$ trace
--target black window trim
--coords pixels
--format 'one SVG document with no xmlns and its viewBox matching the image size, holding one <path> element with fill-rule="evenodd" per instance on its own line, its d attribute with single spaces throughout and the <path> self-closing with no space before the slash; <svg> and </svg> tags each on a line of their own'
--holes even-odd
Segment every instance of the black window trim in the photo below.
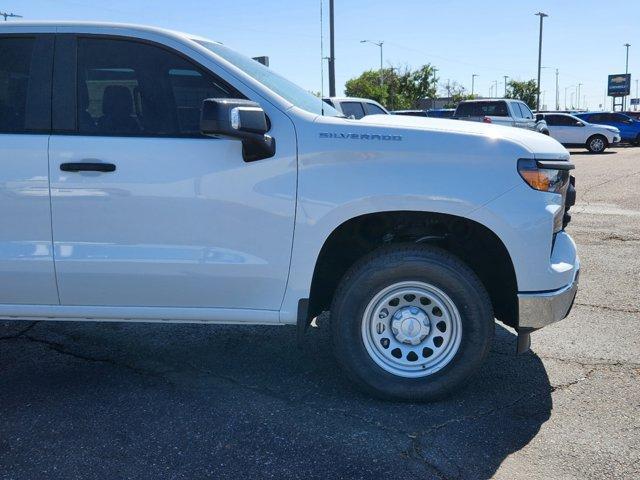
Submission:
<svg viewBox="0 0 640 480">
<path fill-rule="evenodd" d="M 52 123 L 52 106 L 51 102 L 52 90 L 52 76 L 55 36 L 54 33 L 23 32 L 19 33 L 0 33 L 0 40 L 14 38 L 35 39 L 30 67 L 30 76 L 36 77 L 37 82 L 30 82 L 25 105 L 25 129 L 9 131 L 0 131 L 1 135 L 50 134 Z M 34 96 L 39 97 L 37 101 L 32 100 Z"/>
<path fill-rule="evenodd" d="M 76 33 L 56 34 L 56 45 L 58 45 L 58 36 L 71 43 L 71 47 L 65 46 L 67 50 L 56 48 L 54 61 L 53 90 L 53 105 L 61 107 L 59 116 L 54 113 L 51 134 L 62 135 L 112 138 L 151 138 L 215 140 L 216 137 L 188 133 L 182 134 L 156 134 L 144 132 L 127 134 L 106 134 L 102 132 L 79 132 L 77 119 L 78 113 L 76 104 L 78 96 L 77 76 L 79 39 L 98 39 L 128 41 L 157 47 L 179 57 L 192 65 L 204 74 L 211 76 L 246 99 L 245 95 L 234 86 L 191 57 L 162 43 L 136 37 L 123 35 Z M 65 68 L 56 68 L 58 64 L 65 65 Z M 72 52 L 67 49 L 71 48 Z"/>
</svg>

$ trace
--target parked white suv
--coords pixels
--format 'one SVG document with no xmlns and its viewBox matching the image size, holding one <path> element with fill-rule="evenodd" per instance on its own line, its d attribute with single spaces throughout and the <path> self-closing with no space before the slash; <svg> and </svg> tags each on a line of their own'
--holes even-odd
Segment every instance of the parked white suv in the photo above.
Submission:
<svg viewBox="0 0 640 480">
<path fill-rule="evenodd" d="M 474 100 L 466 100 L 459 103 L 452 118 L 462 120 L 481 122 L 527 129 L 548 135 L 549 131 L 544 120 L 537 119 L 525 102 L 513 99 L 476 99 Z"/>
<path fill-rule="evenodd" d="M 328 97 L 323 99 L 326 103 L 334 108 L 348 118 L 359 119 L 363 118 L 364 116 L 381 114 L 388 115 L 389 113 L 384 107 L 374 100 L 355 97 Z"/>
<path fill-rule="evenodd" d="M 378 396 L 414 400 L 438 398 L 465 383 L 490 351 L 495 317 L 518 331 L 518 351 L 528 349 L 530 332 L 567 316 L 576 292 L 579 267 L 575 244 L 564 228 L 571 217 L 566 212 L 575 200 L 568 152 L 557 142 L 536 132 L 476 123 L 381 114 L 352 120 L 255 61 L 211 40 L 154 28 L 110 24 L 8 22 L 0 26 L 0 319 L 178 322 L 297 325 L 301 334 L 314 317 L 329 309 L 336 357 L 354 382 Z"/>
<path fill-rule="evenodd" d="M 564 113 L 539 113 L 536 118 L 546 121 L 551 137 L 554 138 L 566 147 L 582 147 L 586 148 L 593 153 L 601 153 L 605 151 L 607 147 L 620 142 L 621 138 L 619 129 L 613 126 L 601 125 L 589 123 L 575 116 Z"/>
</svg>

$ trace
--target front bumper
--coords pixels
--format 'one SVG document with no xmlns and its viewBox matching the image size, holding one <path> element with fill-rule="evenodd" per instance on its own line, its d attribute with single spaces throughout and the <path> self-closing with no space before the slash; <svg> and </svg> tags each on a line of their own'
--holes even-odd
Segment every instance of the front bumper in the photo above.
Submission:
<svg viewBox="0 0 640 480">
<path fill-rule="evenodd" d="M 621 136 L 619 134 L 615 134 L 613 138 L 612 144 L 616 144 L 620 142 L 621 140 Z"/>
<path fill-rule="evenodd" d="M 572 307 L 577 292 L 579 279 L 579 264 L 575 269 L 576 273 L 571 283 L 561 289 L 548 292 L 538 293 L 526 293 L 518 294 L 519 314 L 518 330 L 529 331 L 538 329 L 563 319 L 567 317 Z"/>
</svg>

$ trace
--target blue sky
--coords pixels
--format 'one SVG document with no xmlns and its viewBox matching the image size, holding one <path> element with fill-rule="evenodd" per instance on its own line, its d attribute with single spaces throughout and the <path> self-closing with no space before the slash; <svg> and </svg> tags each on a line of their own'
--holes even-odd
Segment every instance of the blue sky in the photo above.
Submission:
<svg viewBox="0 0 640 480">
<path fill-rule="evenodd" d="M 339 94 L 345 81 L 367 69 L 379 67 L 379 49 L 373 45 L 360 43 L 361 39 L 384 40 L 385 65 L 416 67 L 430 62 L 438 68 L 441 88 L 450 79 L 470 89 L 472 73 L 477 73 L 476 92 L 487 96 L 493 81 L 498 80 L 500 93 L 504 88 L 504 75 L 518 79 L 535 78 L 537 65 L 538 19 L 533 13 L 541 10 L 551 15 L 545 19 L 543 57 L 542 89 L 545 93 L 545 103 L 552 107 L 555 96 L 555 67 L 560 71 L 560 104 L 564 103 L 565 88 L 569 102 L 577 84 L 582 82 L 581 101 L 596 109 L 604 100 L 607 74 L 625 72 L 625 43 L 630 43 L 629 69 L 632 75 L 632 92 L 635 93 L 635 79 L 640 77 L 640 30 L 636 27 L 640 14 L 640 0 L 619 0 L 615 3 L 604 0 L 448 0 L 336 0 L 336 74 Z M 269 55 L 272 68 L 309 90 L 319 91 L 321 83 L 320 24 L 320 0 L 191 0 L 169 1 L 101 0 L 0 0 L 0 11 L 12 11 L 32 20 L 91 20 L 141 23 L 190 32 L 218 40 L 250 56 Z M 325 55 L 328 55 L 328 0 L 323 0 L 325 19 Z M 325 64 L 325 91 L 328 89 Z"/>
</svg>

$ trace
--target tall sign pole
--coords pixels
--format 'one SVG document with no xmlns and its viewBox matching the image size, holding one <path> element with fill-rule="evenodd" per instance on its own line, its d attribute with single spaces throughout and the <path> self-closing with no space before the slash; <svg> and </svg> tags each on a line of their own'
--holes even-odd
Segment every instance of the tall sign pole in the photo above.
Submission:
<svg viewBox="0 0 640 480">
<path fill-rule="evenodd" d="M 626 61 L 625 74 L 628 74 L 629 53 L 629 47 L 632 46 L 628 43 L 623 44 L 626 48 Z M 627 97 L 626 94 L 623 98 L 622 110 L 625 111 L 626 109 L 626 101 Z"/>
<path fill-rule="evenodd" d="M 336 97 L 335 72 L 335 60 L 334 21 L 334 0 L 329 0 L 330 33 L 330 53 L 328 61 L 329 79 L 329 97 Z"/>
<path fill-rule="evenodd" d="M 541 63 L 542 45 L 543 23 L 543 18 L 548 17 L 547 13 L 539 12 L 535 14 L 535 15 L 540 17 L 539 30 L 539 40 L 538 63 L 537 80 L 536 103 L 536 110 L 540 110 L 540 92 L 541 70 Z"/>
</svg>

